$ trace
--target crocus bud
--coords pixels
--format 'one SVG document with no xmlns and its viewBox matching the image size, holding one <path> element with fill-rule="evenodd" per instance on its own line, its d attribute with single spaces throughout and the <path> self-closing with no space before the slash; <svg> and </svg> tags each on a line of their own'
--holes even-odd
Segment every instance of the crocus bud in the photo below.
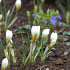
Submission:
<svg viewBox="0 0 70 70">
<path fill-rule="evenodd" d="M 45 0 L 41 0 L 41 3 L 45 2 L 43 1 Z"/>
<path fill-rule="evenodd" d="M 2 14 L 0 14 L 0 22 L 2 19 Z"/>
<path fill-rule="evenodd" d="M 32 26 L 31 32 L 32 36 L 32 39 L 34 43 L 36 42 L 38 37 L 39 37 L 40 33 L 40 26 Z"/>
<path fill-rule="evenodd" d="M 70 12 L 68 11 L 67 10 L 66 18 L 66 22 L 69 23 Z"/>
<path fill-rule="evenodd" d="M 14 56 L 14 49 L 11 49 L 11 54 L 13 58 Z"/>
<path fill-rule="evenodd" d="M 13 35 L 12 31 L 8 30 L 6 32 L 6 39 L 7 45 L 10 41 L 11 42 L 12 37 Z"/>
<path fill-rule="evenodd" d="M 42 40 L 45 41 L 50 31 L 50 29 L 44 29 L 42 33 Z"/>
<path fill-rule="evenodd" d="M 20 10 L 21 6 L 21 0 L 16 0 L 16 9 L 17 11 Z"/>
<path fill-rule="evenodd" d="M 51 39 L 51 44 L 49 45 L 53 46 L 56 42 L 58 35 L 57 37 L 57 33 L 52 32 L 50 39 Z"/>
<path fill-rule="evenodd" d="M 13 57 L 13 63 L 16 63 L 16 57 Z"/>
<path fill-rule="evenodd" d="M 8 65 L 8 60 L 9 59 L 5 58 L 2 60 L 1 69 L 2 70 L 6 70 L 6 69 Z"/>
<path fill-rule="evenodd" d="M 6 48 L 4 51 L 6 58 L 10 57 L 8 56 L 8 52 Z"/>
<path fill-rule="evenodd" d="M 10 10 L 8 10 L 7 14 L 7 18 L 10 14 Z"/>
</svg>

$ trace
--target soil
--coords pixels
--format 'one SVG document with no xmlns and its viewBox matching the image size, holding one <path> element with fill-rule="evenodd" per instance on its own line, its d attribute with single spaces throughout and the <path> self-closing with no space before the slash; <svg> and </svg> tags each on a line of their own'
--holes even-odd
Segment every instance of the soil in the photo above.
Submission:
<svg viewBox="0 0 70 70">
<path fill-rule="evenodd" d="M 70 70 L 70 54 L 69 54 L 65 56 L 64 57 L 64 52 L 70 48 L 69 46 L 65 46 L 67 45 L 60 39 L 59 39 L 55 46 L 55 50 L 52 50 L 52 53 L 49 54 L 47 58 L 46 56 L 46 59 L 44 63 L 41 63 L 40 56 L 38 56 L 35 62 L 30 64 L 27 62 L 26 66 L 23 68 L 21 62 L 21 61 L 18 55 L 17 56 L 17 60 L 16 64 L 11 63 L 11 65 L 9 69 L 6 70 L 47 70 L 48 67 L 49 69 L 50 70 Z M 31 15 L 33 11 L 33 7 L 30 1 L 27 0 L 25 1 L 26 0 L 22 1 L 22 7 L 20 11 L 22 10 L 22 13 L 19 14 L 18 17 L 17 21 L 12 25 L 9 29 L 13 31 L 15 29 L 19 28 L 19 27 L 24 25 L 22 24 L 24 21 L 24 24 L 28 24 L 28 19 L 26 14 L 27 10 L 31 12 Z M 21 45 L 22 43 L 22 39 L 21 34 L 16 34 L 18 35 L 13 35 L 13 40 L 12 38 L 13 42 L 13 43 L 16 47 L 17 50 Z M 58 9 L 55 3 L 51 4 L 53 3 L 47 3 L 43 6 L 45 7 L 43 9 L 45 13 L 47 9 L 50 8 L 54 9 Z M 8 0 L 6 1 L 7 5 L 7 10 L 11 8 L 10 7 L 12 8 L 13 4 L 14 4 L 15 0 L 11 1 L 13 0 Z M 1 35 L 1 38 L 5 48 L 6 45 L 5 34 L 5 33 L 4 31 Z M 3 53 L 2 52 L 0 48 L 0 65 L 1 63 L 1 62 L 4 57 Z M 62 21 L 65 22 L 66 22 L 64 18 L 64 17 L 61 12 L 60 13 L 62 17 Z M 24 41 L 27 36 L 26 32 L 24 35 L 23 33 L 23 39 Z M 23 55 L 21 49 L 22 49 L 22 47 L 19 51 L 21 55 L 22 57 Z M 69 28 L 67 28 L 67 29 L 64 30 L 67 31 L 65 30 L 69 31 Z M 32 16 L 30 20 L 34 19 L 33 18 Z M 15 16 L 15 11 L 14 14 Z M 59 28 L 58 30 L 60 30 Z"/>
</svg>

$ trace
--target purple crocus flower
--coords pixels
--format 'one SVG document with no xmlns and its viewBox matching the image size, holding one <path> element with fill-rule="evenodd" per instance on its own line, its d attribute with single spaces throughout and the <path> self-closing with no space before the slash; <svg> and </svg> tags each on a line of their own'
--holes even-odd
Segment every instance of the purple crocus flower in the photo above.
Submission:
<svg viewBox="0 0 70 70">
<path fill-rule="evenodd" d="M 57 22 L 57 20 L 55 16 L 51 16 L 50 23 L 51 21 L 54 26 Z"/>
<path fill-rule="evenodd" d="M 62 19 L 59 13 L 58 12 L 57 18 L 59 18 L 59 20 L 63 20 Z"/>
</svg>

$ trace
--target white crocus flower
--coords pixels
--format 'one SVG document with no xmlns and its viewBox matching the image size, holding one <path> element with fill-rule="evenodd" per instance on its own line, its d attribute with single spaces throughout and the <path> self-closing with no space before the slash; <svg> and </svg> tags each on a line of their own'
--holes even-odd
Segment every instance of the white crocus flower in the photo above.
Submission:
<svg viewBox="0 0 70 70">
<path fill-rule="evenodd" d="M 1 0 L 0 0 L 0 2 L 1 4 Z"/>
<path fill-rule="evenodd" d="M 49 68 L 46 68 L 46 70 L 49 70 Z"/>
<path fill-rule="evenodd" d="M 1 69 L 2 70 L 6 70 L 6 69 L 8 65 L 8 60 L 9 59 L 5 58 L 2 60 Z"/>
<path fill-rule="evenodd" d="M 52 33 L 50 38 L 51 40 L 51 44 L 49 45 L 53 46 L 56 42 L 57 38 L 58 38 L 57 33 L 53 32 Z"/>
<path fill-rule="evenodd" d="M 46 40 L 47 37 L 50 31 L 50 29 L 44 29 L 42 33 L 42 37 L 43 41 Z"/>
<path fill-rule="evenodd" d="M 2 14 L 0 14 L 0 22 L 2 19 Z"/>
<path fill-rule="evenodd" d="M 40 26 L 32 26 L 31 32 L 32 36 L 32 39 L 34 43 L 36 42 L 38 37 L 39 37 L 40 33 Z"/>
<path fill-rule="evenodd" d="M 6 32 L 6 41 L 8 45 L 9 41 L 11 42 L 12 37 L 13 35 L 12 31 L 8 30 Z"/>
<path fill-rule="evenodd" d="M 16 0 L 16 9 L 17 11 L 20 10 L 21 6 L 21 0 Z"/>
</svg>

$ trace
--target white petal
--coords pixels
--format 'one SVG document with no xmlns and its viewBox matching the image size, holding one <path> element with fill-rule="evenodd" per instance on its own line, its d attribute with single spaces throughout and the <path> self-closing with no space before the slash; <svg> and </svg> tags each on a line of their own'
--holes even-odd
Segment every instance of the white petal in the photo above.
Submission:
<svg viewBox="0 0 70 70">
<path fill-rule="evenodd" d="M 5 57 L 2 61 L 2 66 L 1 64 L 2 68 L 6 69 L 4 68 L 7 68 L 8 64 L 8 59 L 6 58 Z"/>
<path fill-rule="evenodd" d="M 45 37 L 49 34 L 50 30 L 51 29 L 44 29 L 42 33 L 42 36 L 46 36 Z"/>
<path fill-rule="evenodd" d="M 51 46 L 55 44 L 57 39 L 58 38 L 57 33 L 52 32 L 50 39 L 51 39 Z"/>
<path fill-rule="evenodd" d="M 16 6 L 17 8 L 21 8 L 21 0 L 16 0 Z"/>
<path fill-rule="evenodd" d="M 31 33 L 34 37 L 36 34 L 38 38 L 40 34 L 40 26 L 32 26 Z"/>
<path fill-rule="evenodd" d="M 11 40 L 13 35 L 12 31 L 8 30 L 6 32 L 6 39 Z"/>
</svg>

